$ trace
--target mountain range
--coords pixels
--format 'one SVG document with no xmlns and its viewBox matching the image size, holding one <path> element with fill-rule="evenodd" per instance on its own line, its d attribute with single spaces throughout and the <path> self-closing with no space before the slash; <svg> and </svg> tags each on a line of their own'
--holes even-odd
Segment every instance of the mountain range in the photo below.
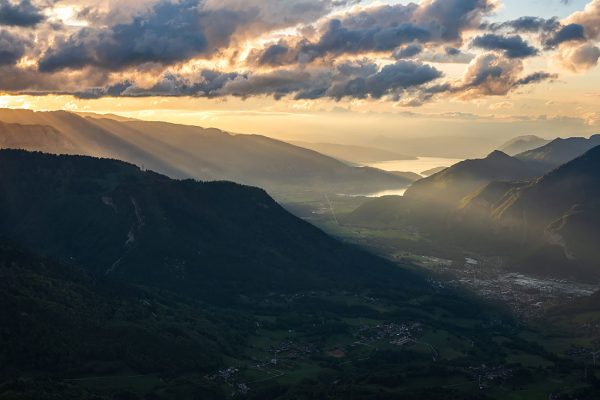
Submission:
<svg viewBox="0 0 600 400">
<path fill-rule="evenodd" d="M 190 180 L 179 181 L 118 161 L 76 156 L 56 156 L 12 150 L 0 150 L 0 236 L 8 238 L 41 254 L 77 263 L 100 275 L 113 277 L 126 282 L 160 287 L 202 299 L 230 299 L 247 291 L 267 292 L 274 289 L 291 291 L 335 285 L 350 286 L 357 283 L 379 285 L 382 279 L 391 279 L 401 286 L 410 276 L 378 259 L 351 247 L 338 243 L 311 225 L 289 214 L 261 189 L 225 182 L 202 183 Z"/>
<path fill-rule="evenodd" d="M 511 157 L 500 151 L 495 151 L 482 159 L 466 160 L 435 174 L 415 182 L 406 192 L 405 197 L 410 200 L 431 202 L 452 207 L 469 194 L 493 181 L 517 181 L 531 179 L 539 175 L 539 171 L 521 160 Z"/>
<path fill-rule="evenodd" d="M 523 345 L 523 340 L 512 334 L 512 320 L 502 311 L 461 292 L 434 286 L 420 273 L 331 238 L 318 229 L 286 212 L 262 190 L 226 182 L 203 183 L 191 180 L 174 180 L 117 160 L 0 149 L 0 285 L 0 334 L 4 342 L 0 349 L 0 398 L 20 399 L 37 398 L 100 400 L 125 399 L 226 399 L 234 395 L 250 399 L 298 399 L 298 393 L 314 393 L 313 398 L 349 398 L 360 388 L 360 398 L 395 397 L 406 394 L 411 398 L 446 399 L 447 390 L 440 390 L 449 377 L 462 383 L 464 356 L 477 366 L 485 360 L 501 363 L 511 347 L 489 341 L 489 332 L 503 336 L 511 346 Z M 406 350 L 389 342 L 408 329 L 428 342 Z M 410 388 L 387 377 L 400 371 L 427 381 Z M 353 345 L 358 340 L 370 341 L 382 334 L 386 350 Z M 471 399 L 471 387 L 464 391 L 452 390 L 453 399 Z M 446 351 L 448 337 L 460 352 Z M 439 379 L 439 388 L 430 389 L 431 378 Z M 337 381 L 335 395 L 330 393 L 331 378 Z M 362 385 L 367 370 L 372 384 Z M 492 360 L 486 353 L 495 348 Z"/>
<path fill-rule="evenodd" d="M 600 145 L 600 135 L 594 135 L 589 138 L 577 137 L 565 138 L 558 138 L 545 145 L 516 155 L 516 158 L 538 166 L 546 171 L 549 171 L 574 159 L 582 155 L 593 148 Z"/>
<path fill-rule="evenodd" d="M 547 144 L 551 141 L 534 135 L 526 135 L 517 137 L 507 142 L 503 145 L 499 147 L 499 150 L 511 156 L 514 156 L 521 153 L 538 148 Z"/>
<path fill-rule="evenodd" d="M 360 165 L 364 164 L 389 161 L 402 160 L 416 160 L 417 158 L 413 156 L 408 156 L 391 151 L 372 147 L 352 145 L 347 145 L 331 143 L 317 143 L 294 141 L 292 144 L 315 151 L 322 154 L 338 159 L 338 160 Z"/>
<path fill-rule="evenodd" d="M 227 180 L 265 188 L 276 197 L 283 198 L 287 195 L 323 198 L 323 194 L 332 193 L 356 194 L 406 187 L 411 181 L 401 176 L 370 168 L 359 168 L 307 149 L 258 135 L 234 135 L 215 129 L 205 129 L 197 127 L 156 122 L 84 116 L 62 111 L 52 112 L 38 112 L 2 109 L 0 113 L 0 120 L 5 124 L 0 129 L 0 144 L 5 148 L 36 150 L 60 154 L 77 154 L 120 159 L 177 178 L 191 178 L 203 180 Z"/>
<path fill-rule="evenodd" d="M 540 274 L 596 281 L 600 276 L 600 257 L 596 248 L 600 234 L 600 172 L 600 146 L 540 177 L 536 177 L 537 164 L 532 164 L 497 151 L 484 159 L 466 161 L 414 184 L 403 197 L 390 197 L 369 201 L 344 218 L 345 222 L 351 225 L 381 227 L 417 226 L 435 236 L 437 240 L 475 251 L 495 251 L 510 254 L 515 269 Z"/>
</svg>

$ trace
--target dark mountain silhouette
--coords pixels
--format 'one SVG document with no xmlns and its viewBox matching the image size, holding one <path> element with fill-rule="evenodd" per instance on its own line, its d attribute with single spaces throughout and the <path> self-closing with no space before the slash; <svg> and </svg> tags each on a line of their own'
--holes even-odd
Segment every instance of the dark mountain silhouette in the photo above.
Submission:
<svg viewBox="0 0 600 400">
<path fill-rule="evenodd" d="M 75 114 L 62 111 L 54 112 L 35 112 L 23 110 L 0 110 L 0 121 L 13 124 L 33 124 L 49 127 L 57 138 L 52 146 L 46 146 L 46 142 L 37 142 L 26 131 L 18 134 L 5 133 L 10 139 L 2 139 L 4 131 L 0 130 L 0 141 L 10 141 L 10 147 L 56 153 L 77 154 L 121 159 L 175 178 L 192 178 L 204 180 L 228 180 L 250 185 L 262 187 L 277 196 L 310 194 L 321 197 L 323 193 L 359 194 L 367 192 L 406 187 L 411 182 L 400 176 L 376 169 L 354 167 L 319 153 L 259 135 L 236 135 L 217 130 L 159 122 L 149 122 L 123 119 L 117 120 L 97 116 L 85 118 Z M 62 141 L 66 145 L 58 146 Z"/>
<path fill-rule="evenodd" d="M 550 140 L 541 138 L 537 136 L 533 135 L 527 135 L 525 136 L 520 136 L 513 139 L 500 146 L 499 150 L 511 156 L 514 156 L 521 153 L 538 148 L 547 144 L 551 141 Z"/>
<path fill-rule="evenodd" d="M 378 286 L 383 282 L 395 281 L 399 286 L 411 276 L 377 258 L 337 242 L 309 224 L 289 214 L 262 190 L 225 182 L 202 183 L 190 180 L 180 182 L 152 172 L 144 172 L 132 165 L 117 161 L 78 156 L 58 156 L 20 151 L 1 150 L 0 158 L 0 235 L 41 253 L 78 263 L 101 275 L 113 277 L 127 282 L 161 287 L 199 298 L 230 300 L 240 294 L 273 290 L 297 290 L 336 286 L 349 287 L 356 284 Z"/>
<path fill-rule="evenodd" d="M 548 172 L 557 167 L 575 159 L 595 147 L 600 145 L 600 135 L 594 135 L 589 138 L 575 137 L 564 139 L 558 138 L 543 146 L 517 155 L 516 158 L 538 166 Z"/>
<path fill-rule="evenodd" d="M 155 372 L 174 373 L 192 370 L 209 371 L 219 365 L 222 356 L 232 350 L 231 344 L 235 342 L 235 335 L 211 317 L 215 312 L 210 306 L 166 293 L 121 284 L 94 276 L 80 268 L 36 256 L 3 240 L 0 244 L 0 334 L 2 338 L 0 379 L 3 383 L 0 392 L 6 395 L 12 391 L 6 384 L 13 377 L 23 376 L 24 371 L 33 371 L 62 376 L 69 374 L 77 376 L 110 374 L 126 369 Z M 25 383 L 13 389 L 35 392 L 34 385 Z M 48 398 L 34 393 L 19 398 Z M 77 395 L 57 398 L 82 398 Z"/>
</svg>

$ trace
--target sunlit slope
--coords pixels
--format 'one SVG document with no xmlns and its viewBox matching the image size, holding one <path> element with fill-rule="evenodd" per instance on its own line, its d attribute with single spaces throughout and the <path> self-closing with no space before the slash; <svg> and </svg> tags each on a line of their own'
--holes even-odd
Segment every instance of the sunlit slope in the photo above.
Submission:
<svg viewBox="0 0 600 400">
<path fill-rule="evenodd" d="M 405 196 L 410 199 L 418 201 L 430 202 L 453 208 L 466 196 L 493 181 L 513 181 L 530 179 L 538 175 L 538 171 L 521 161 L 499 151 L 495 151 L 483 159 L 466 160 L 429 177 L 416 182 L 408 189 Z"/>
<path fill-rule="evenodd" d="M 337 160 L 318 153 L 259 135 L 234 135 L 219 130 L 157 122 L 118 120 L 108 118 L 84 117 L 66 112 L 36 113 L 24 110 L 0 110 L 0 121 L 49 127 L 60 133 L 60 138 L 70 145 L 65 147 L 47 146 L 41 141 L 37 148 L 30 145 L 33 141 L 24 134 L 21 142 L 13 140 L 11 146 L 57 153 L 79 154 L 120 159 L 177 178 L 194 178 L 202 180 L 228 180 L 265 188 L 274 194 L 304 194 L 321 195 L 325 193 L 359 194 L 382 190 L 406 187 L 410 181 L 400 176 L 374 169 L 353 167 Z"/>
<path fill-rule="evenodd" d="M 596 147 L 578 158 L 556 169 L 530 185 L 514 190 L 496 205 L 492 215 L 495 221 L 508 228 L 527 230 L 543 235 L 546 242 L 560 247 L 566 259 L 573 261 L 580 261 L 587 265 L 600 265 L 600 253 L 597 248 L 600 238 L 600 147 Z"/>
<path fill-rule="evenodd" d="M 543 146 L 517 155 L 516 158 L 538 166 L 545 169 L 547 172 L 580 156 L 595 147 L 600 145 L 600 135 L 594 135 L 589 138 L 575 137 L 565 139 L 559 138 Z"/>
</svg>

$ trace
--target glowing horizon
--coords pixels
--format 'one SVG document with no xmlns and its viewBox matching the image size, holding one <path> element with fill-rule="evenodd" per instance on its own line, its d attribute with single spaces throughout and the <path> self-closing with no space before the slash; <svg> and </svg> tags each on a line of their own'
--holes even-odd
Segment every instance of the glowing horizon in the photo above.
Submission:
<svg viewBox="0 0 600 400">
<path fill-rule="evenodd" d="M 7 0 L 0 3 L 0 45 L 5 48 L 0 85 L 0 107 L 118 114 L 128 117 L 214 127 L 241 133 L 260 133 L 284 139 L 355 142 L 360 135 L 470 135 L 485 134 L 507 137 L 530 133 L 546 137 L 589 134 L 600 131 L 600 113 L 596 107 L 600 98 L 599 43 L 600 0 L 568 1 L 424 0 L 416 4 L 405 1 L 352 1 L 294 0 L 285 2 L 214 0 L 77 1 L 62 0 L 51 3 Z"/>
</svg>

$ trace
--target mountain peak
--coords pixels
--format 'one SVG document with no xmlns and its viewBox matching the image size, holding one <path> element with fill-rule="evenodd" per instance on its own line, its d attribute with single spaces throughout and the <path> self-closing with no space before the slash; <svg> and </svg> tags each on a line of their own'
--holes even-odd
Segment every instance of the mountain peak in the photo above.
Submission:
<svg viewBox="0 0 600 400">
<path fill-rule="evenodd" d="M 499 150 L 495 150 L 489 154 L 486 158 L 487 159 L 513 159 L 509 155 Z"/>
</svg>

